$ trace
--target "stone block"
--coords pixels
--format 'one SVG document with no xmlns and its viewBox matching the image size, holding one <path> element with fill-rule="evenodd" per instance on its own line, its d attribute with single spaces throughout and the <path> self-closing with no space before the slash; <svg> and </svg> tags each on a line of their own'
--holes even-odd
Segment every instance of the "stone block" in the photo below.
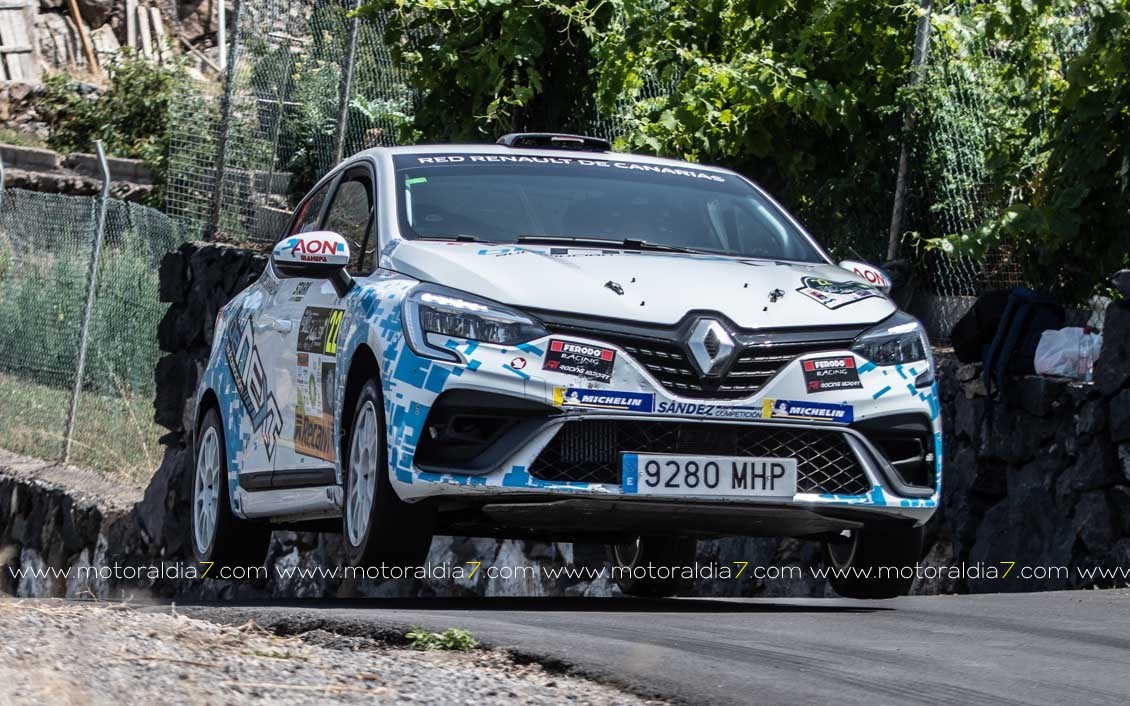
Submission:
<svg viewBox="0 0 1130 706">
<path fill-rule="evenodd" d="M 1116 442 L 1130 441 L 1130 389 L 1124 389 L 1110 399 L 1109 410 L 1110 435 L 1112 440 Z"/>
<path fill-rule="evenodd" d="M 1130 381 L 1130 301 L 1113 302 L 1107 306 L 1103 330 L 1103 345 L 1094 367 L 1094 383 L 1103 394 L 1108 396 L 1127 386 Z"/>
</svg>

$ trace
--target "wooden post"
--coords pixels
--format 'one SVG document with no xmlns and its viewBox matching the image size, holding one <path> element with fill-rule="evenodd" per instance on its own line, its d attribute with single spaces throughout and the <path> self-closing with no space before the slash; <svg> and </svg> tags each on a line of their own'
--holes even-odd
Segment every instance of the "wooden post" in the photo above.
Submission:
<svg viewBox="0 0 1130 706">
<path fill-rule="evenodd" d="M 163 61 L 172 59 L 166 33 L 158 6 L 151 6 L 149 9 L 151 26 L 158 58 Z"/>
<path fill-rule="evenodd" d="M 76 0 L 68 0 L 69 8 L 74 19 L 86 60 L 92 73 L 96 74 L 100 73 L 100 67 L 90 41 L 85 24 L 81 16 Z"/>
<path fill-rule="evenodd" d="M 138 31 L 140 42 L 142 55 L 147 58 L 153 58 L 154 52 L 153 50 L 148 8 L 143 4 L 139 3 L 137 9 Z"/>
<path fill-rule="evenodd" d="M 137 0 L 126 0 L 125 4 L 125 8 L 127 31 L 127 45 L 136 50 L 138 38 L 137 35 L 137 21 L 136 17 L 137 9 Z"/>
<path fill-rule="evenodd" d="M 206 65 L 218 73 L 222 72 L 220 67 L 205 54 L 198 49 L 188 40 L 182 34 L 176 33 L 177 38 L 184 47 Z"/>
</svg>

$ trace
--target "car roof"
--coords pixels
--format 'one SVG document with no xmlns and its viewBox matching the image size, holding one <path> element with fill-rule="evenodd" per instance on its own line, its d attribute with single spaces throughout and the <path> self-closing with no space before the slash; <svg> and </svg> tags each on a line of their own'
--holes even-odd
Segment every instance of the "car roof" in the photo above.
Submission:
<svg viewBox="0 0 1130 706">
<path fill-rule="evenodd" d="M 381 154 L 397 155 L 410 154 L 453 154 L 521 155 L 543 157 L 570 157 L 578 159 L 591 159 L 612 160 L 685 169 L 691 168 L 697 170 L 728 174 L 737 174 L 725 168 L 680 160 L 629 153 L 556 149 L 517 148 L 497 144 L 471 143 L 467 144 L 442 144 L 412 145 L 389 147 L 376 147 L 357 153 L 354 158 L 366 156 L 376 157 Z"/>
</svg>

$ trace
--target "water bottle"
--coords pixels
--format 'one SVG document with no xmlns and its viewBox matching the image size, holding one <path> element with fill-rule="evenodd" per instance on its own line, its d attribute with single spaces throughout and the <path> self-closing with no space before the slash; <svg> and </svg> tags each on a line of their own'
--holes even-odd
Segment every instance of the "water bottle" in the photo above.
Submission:
<svg viewBox="0 0 1130 706">
<path fill-rule="evenodd" d="M 1092 382 L 1093 378 L 1093 364 L 1096 357 L 1094 347 L 1097 336 L 1093 335 L 1089 327 L 1084 327 L 1082 335 L 1080 337 L 1080 353 L 1079 360 L 1081 367 L 1081 379 L 1088 383 Z"/>
</svg>

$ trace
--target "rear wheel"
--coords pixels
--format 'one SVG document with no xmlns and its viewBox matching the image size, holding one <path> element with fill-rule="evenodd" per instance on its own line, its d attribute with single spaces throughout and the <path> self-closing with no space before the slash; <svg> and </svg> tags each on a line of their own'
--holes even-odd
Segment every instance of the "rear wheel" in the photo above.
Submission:
<svg viewBox="0 0 1130 706">
<path fill-rule="evenodd" d="M 640 537 L 633 540 L 607 547 L 608 557 L 613 566 L 613 578 L 623 593 L 630 596 L 647 597 L 667 597 L 689 592 L 693 586 L 693 579 L 683 576 L 685 569 L 693 567 L 697 549 L 697 540 L 675 537 Z"/>
<path fill-rule="evenodd" d="M 352 566 L 377 566 L 382 564 L 401 567 L 421 567 L 426 559 L 432 536 L 433 513 L 429 507 L 409 504 L 401 500 L 391 485 L 387 460 L 385 428 L 380 393 L 375 381 L 369 380 L 360 392 L 352 418 L 345 469 L 345 504 L 343 516 L 343 528 L 347 558 Z"/>
<path fill-rule="evenodd" d="M 923 547 L 924 527 L 888 529 L 859 529 L 846 532 L 841 540 L 824 542 L 825 565 L 831 569 L 828 573 L 829 582 L 836 593 L 843 597 L 865 599 L 883 599 L 906 595 L 912 588 L 914 577 L 913 568 L 920 559 Z"/>
<path fill-rule="evenodd" d="M 194 560 L 229 568 L 263 566 L 269 546 L 271 531 L 268 525 L 240 519 L 231 512 L 227 462 L 222 426 L 218 412 L 213 408 L 206 412 L 197 436 L 190 526 Z"/>
</svg>

